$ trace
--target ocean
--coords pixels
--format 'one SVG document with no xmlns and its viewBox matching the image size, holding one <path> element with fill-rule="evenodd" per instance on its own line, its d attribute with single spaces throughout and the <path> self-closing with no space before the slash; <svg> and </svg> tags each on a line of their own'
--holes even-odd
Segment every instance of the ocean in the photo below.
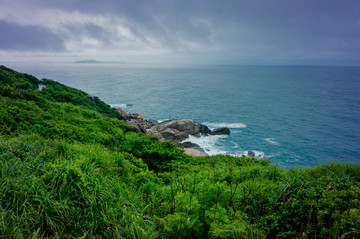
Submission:
<svg viewBox="0 0 360 239">
<path fill-rule="evenodd" d="M 39 78 L 48 78 L 85 91 L 100 98 L 113 107 L 123 107 L 124 111 L 141 113 L 145 118 L 160 120 L 183 118 L 188 118 L 213 128 L 222 127 L 229 127 L 232 134 L 223 136 L 191 137 L 189 140 L 198 144 L 210 155 L 221 153 L 240 156 L 252 150 L 257 158 L 267 157 L 272 164 L 276 164 L 283 168 L 308 167 L 327 162 L 347 162 L 353 164 L 360 164 L 360 67 L 320 66 L 256 66 L 222 65 L 170 66 L 104 63 L 83 64 L 75 63 L 44 63 L 40 64 L 18 63 L 1 63 L 6 66 L 18 71 L 34 75 Z"/>
</svg>

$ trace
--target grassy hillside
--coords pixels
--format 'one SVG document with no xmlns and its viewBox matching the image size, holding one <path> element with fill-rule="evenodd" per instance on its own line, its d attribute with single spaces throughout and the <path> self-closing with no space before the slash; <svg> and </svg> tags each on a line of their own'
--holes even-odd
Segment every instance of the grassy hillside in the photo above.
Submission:
<svg viewBox="0 0 360 239">
<path fill-rule="evenodd" d="M 220 155 L 211 157 L 195 158 L 186 155 L 171 142 L 160 142 L 155 138 L 136 133 L 133 129 L 117 118 L 117 113 L 96 97 L 94 102 L 87 98 L 87 93 L 71 88 L 50 80 L 39 80 L 32 76 L 19 73 L 0 65 L 0 238 L 239 238 L 360 238 L 360 166 L 344 164 L 328 164 L 315 167 L 284 170 L 270 164 L 265 160 Z M 41 91 L 37 90 L 39 83 L 47 86 Z"/>
</svg>

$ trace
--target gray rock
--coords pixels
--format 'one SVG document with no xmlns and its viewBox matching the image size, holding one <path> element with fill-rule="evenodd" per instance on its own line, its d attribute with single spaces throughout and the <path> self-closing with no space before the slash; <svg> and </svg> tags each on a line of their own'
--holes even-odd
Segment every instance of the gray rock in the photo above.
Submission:
<svg viewBox="0 0 360 239">
<path fill-rule="evenodd" d="M 185 148 L 184 151 L 185 154 L 195 157 L 201 157 L 208 156 L 208 154 L 204 152 L 197 149 L 191 148 Z"/>
<path fill-rule="evenodd" d="M 119 115 L 121 119 L 126 120 L 128 119 L 128 114 L 120 107 L 116 109 L 116 111 Z"/>
<path fill-rule="evenodd" d="M 201 135 L 204 135 L 205 136 L 211 133 L 211 131 L 206 125 L 200 124 L 199 123 L 200 127 L 200 131 Z"/>
<path fill-rule="evenodd" d="M 146 134 L 146 129 L 140 124 L 138 124 L 139 128 L 140 128 L 141 132 L 142 133 Z"/>
<path fill-rule="evenodd" d="M 134 127 L 138 133 L 142 133 L 146 134 L 146 129 L 141 125 L 135 121 L 133 120 L 127 120 L 125 123 L 129 126 Z"/>
<path fill-rule="evenodd" d="M 176 121 L 176 123 L 175 128 L 180 131 L 184 131 L 191 130 L 194 128 L 194 123 L 192 119 L 179 119 L 174 121 Z"/>
<path fill-rule="evenodd" d="M 163 141 L 165 140 L 162 136 L 158 131 L 152 129 L 148 129 L 147 131 L 147 135 L 157 137 L 161 140 Z"/>
<path fill-rule="evenodd" d="M 189 119 L 178 119 L 174 120 L 170 120 L 159 123 L 151 127 L 152 134 L 155 134 L 152 132 L 156 131 L 160 133 L 164 139 L 169 140 L 174 143 L 178 143 L 186 139 L 194 128 L 194 124 L 193 120 Z"/>
<path fill-rule="evenodd" d="M 200 128 L 201 128 L 200 124 L 196 123 L 195 124 L 194 122 L 193 127 L 190 131 L 190 134 L 195 136 L 196 135 L 200 133 Z"/>
<path fill-rule="evenodd" d="M 199 148 L 201 147 L 197 144 L 193 143 L 189 141 L 185 141 L 187 142 L 182 142 L 178 144 L 180 147 L 189 148 Z"/>
<path fill-rule="evenodd" d="M 152 127 L 159 124 L 159 122 L 155 120 L 149 119 L 145 120 L 146 123 L 151 127 Z"/>
<path fill-rule="evenodd" d="M 219 135 L 230 134 L 230 132 L 229 128 L 225 127 L 221 128 L 219 128 L 215 129 L 210 132 L 210 135 Z"/>
<path fill-rule="evenodd" d="M 224 128 L 216 129 L 212 131 L 206 126 L 195 122 L 191 119 L 177 119 L 173 120 L 169 120 L 159 123 L 155 122 L 153 123 L 149 120 L 145 121 L 145 127 L 149 130 L 151 130 L 151 135 L 161 135 L 165 140 L 169 140 L 175 143 L 179 143 L 187 138 L 191 135 L 198 137 L 205 136 L 209 134 L 214 135 L 226 134 L 230 134 L 230 130 L 228 128 Z"/>
<path fill-rule="evenodd" d="M 143 116 L 141 114 L 137 113 L 129 113 L 128 116 L 129 118 L 134 119 L 143 119 Z"/>
<path fill-rule="evenodd" d="M 248 151 L 247 154 L 247 156 L 251 158 L 255 158 L 255 152 L 252 151 Z"/>
<path fill-rule="evenodd" d="M 163 138 L 168 139 L 170 140 L 174 138 L 176 133 L 173 129 L 169 128 L 164 129 L 166 130 L 161 131 L 161 134 Z"/>
<path fill-rule="evenodd" d="M 166 121 L 162 122 L 155 126 L 157 131 L 161 132 L 162 131 L 163 131 L 168 128 L 175 128 L 176 122 L 175 120 L 168 120 L 170 121 Z"/>
</svg>

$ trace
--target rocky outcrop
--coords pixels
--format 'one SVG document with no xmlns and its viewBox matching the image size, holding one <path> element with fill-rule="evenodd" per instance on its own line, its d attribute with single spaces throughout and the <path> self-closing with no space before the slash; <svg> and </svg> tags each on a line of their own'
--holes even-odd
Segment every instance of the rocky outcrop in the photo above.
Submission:
<svg viewBox="0 0 360 239">
<path fill-rule="evenodd" d="M 184 151 L 184 153 L 194 157 L 201 157 L 208 156 L 208 154 L 202 151 L 195 148 L 185 148 Z"/>
<path fill-rule="evenodd" d="M 177 144 L 181 147 L 188 148 L 200 148 L 200 146 L 198 144 L 190 142 L 191 141 L 188 141 L 179 143 Z"/>
<path fill-rule="evenodd" d="M 155 120 L 149 119 L 145 119 L 146 124 L 150 127 L 152 127 L 159 124 L 159 122 Z"/>
<path fill-rule="evenodd" d="M 179 147 L 184 147 L 184 152 L 187 154 L 198 157 L 203 156 L 207 156 L 206 152 L 198 145 L 194 144 L 190 142 L 182 142 L 185 140 L 191 135 L 197 137 L 212 135 L 230 134 L 230 130 L 227 128 L 222 128 L 211 130 L 205 125 L 195 122 L 191 119 L 179 119 L 169 120 L 161 122 L 155 121 L 157 120 L 145 119 L 140 113 L 127 113 L 121 108 L 117 108 L 116 111 L 121 119 L 125 120 L 126 124 L 135 128 L 137 132 L 146 134 L 152 136 L 158 137 L 162 141 L 168 140 L 179 145 Z"/>
<path fill-rule="evenodd" d="M 193 143 L 189 141 L 184 142 L 178 143 L 179 148 L 180 147 L 184 147 L 184 153 L 190 155 L 190 156 L 199 157 L 208 156 L 208 155 L 205 151 L 205 150 L 201 148 L 198 144 Z"/>
<path fill-rule="evenodd" d="M 256 157 L 255 152 L 251 151 L 248 151 L 247 154 L 248 157 L 251 158 L 255 158 Z"/>
<path fill-rule="evenodd" d="M 221 128 L 218 128 L 213 130 L 208 134 L 213 135 L 219 135 L 230 134 L 230 132 L 229 128 L 225 127 Z"/>
<path fill-rule="evenodd" d="M 200 124 L 200 133 L 204 136 L 208 135 L 208 133 L 209 135 L 211 131 L 206 125 Z"/>
<path fill-rule="evenodd" d="M 161 138 L 172 141 L 172 142 L 177 143 L 183 141 L 191 135 L 196 137 L 200 137 L 202 135 L 207 135 L 210 131 L 207 126 L 195 122 L 191 119 L 177 119 L 173 120 L 169 120 L 153 125 L 148 132 L 150 135 L 157 136 L 161 135 Z"/>
<path fill-rule="evenodd" d="M 145 128 L 140 124 L 134 120 L 133 119 L 131 120 L 126 120 L 125 123 L 129 126 L 134 127 L 138 133 L 142 133 L 146 134 L 147 133 Z"/>
<path fill-rule="evenodd" d="M 134 122 L 139 125 L 140 128 L 144 129 L 146 135 L 147 132 L 147 129 L 150 129 L 151 128 L 147 123 L 143 116 L 144 115 L 142 115 L 138 113 L 128 113 L 127 118 L 133 122 Z"/>
<path fill-rule="evenodd" d="M 125 120 L 129 119 L 128 118 L 128 116 L 126 112 L 120 107 L 116 109 L 116 111 L 118 114 L 120 118 L 120 119 Z"/>
</svg>

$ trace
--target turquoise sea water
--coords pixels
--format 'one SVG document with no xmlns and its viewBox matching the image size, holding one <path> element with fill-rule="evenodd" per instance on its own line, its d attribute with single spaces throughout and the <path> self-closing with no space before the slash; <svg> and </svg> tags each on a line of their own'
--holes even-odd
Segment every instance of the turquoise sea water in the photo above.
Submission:
<svg viewBox="0 0 360 239">
<path fill-rule="evenodd" d="M 161 120 L 179 118 L 190 118 L 214 128 L 226 126 L 232 130 L 230 136 L 214 136 L 189 139 L 203 146 L 209 154 L 222 153 L 241 155 L 250 150 L 256 153 L 257 157 L 267 157 L 273 163 L 283 167 L 309 166 L 330 161 L 360 163 L 360 67 L 279 66 L 239 66 L 235 65 L 217 66 L 183 66 L 179 67 L 147 66 L 120 64 L 93 64 L 49 63 L 39 64 L 1 63 L 8 67 L 34 75 L 39 78 L 49 78 L 98 96 L 113 107 L 121 106 L 128 112 L 139 112 L 146 118 Z M 124 107 L 130 103 L 132 107 Z"/>
</svg>

